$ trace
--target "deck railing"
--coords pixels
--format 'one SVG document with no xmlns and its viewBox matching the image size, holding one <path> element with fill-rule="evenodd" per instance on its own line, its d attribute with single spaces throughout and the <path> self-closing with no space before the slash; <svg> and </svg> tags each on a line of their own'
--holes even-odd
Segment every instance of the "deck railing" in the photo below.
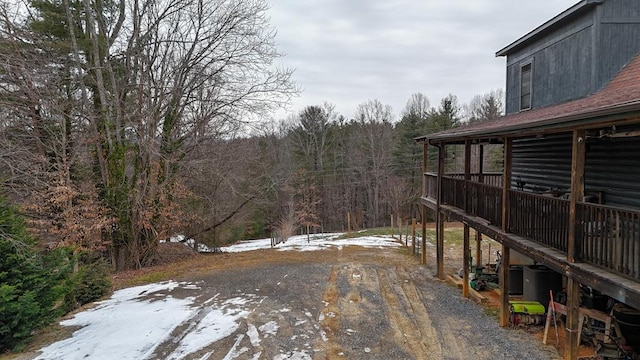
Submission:
<svg viewBox="0 0 640 360">
<path fill-rule="evenodd" d="M 447 176 L 442 177 L 442 203 L 464 209 L 465 183 L 465 181 L 463 180 Z"/>
<path fill-rule="evenodd" d="M 423 191 L 423 193 L 428 197 L 426 198 L 436 199 L 437 197 L 437 191 L 438 181 L 437 174 L 431 173 L 426 173 L 424 174 L 425 178 L 425 187 L 426 187 Z"/>
<path fill-rule="evenodd" d="M 470 174 L 470 181 L 483 184 L 500 188 L 502 185 L 502 173 L 487 173 L 485 174 Z M 438 181 L 436 173 L 428 172 L 424 174 L 425 179 L 423 192 L 428 198 L 437 199 L 437 185 Z M 464 174 L 456 173 L 447 174 L 442 177 L 445 178 L 464 181 Z"/>
<path fill-rule="evenodd" d="M 467 182 L 468 212 L 471 214 L 487 220 L 492 224 L 500 227 L 502 224 L 502 188 L 494 186 L 482 184 L 477 182 Z"/>
<path fill-rule="evenodd" d="M 509 190 L 509 213 L 508 228 L 509 232 L 522 236 L 567 253 L 568 222 L 569 218 L 569 200 L 513 190 Z"/>
<path fill-rule="evenodd" d="M 640 211 L 626 210 L 604 205 L 585 203 L 578 203 L 577 207 L 578 223 L 582 224 L 581 231 L 582 238 L 580 256 L 581 260 L 622 274 L 640 280 Z"/>
<path fill-rule="evenodd" d="M 502 187 L 502 173 L 487 173 L 479 174 L 475 173 L 470 175 L 470 181 L 477 182 L 498 187 Z M 444 176 L 446 176 L 457 179 L 464 179 L 465 175 L 464 173 L 449 173 Z"/>
<path fill-rule="evenodd" d="M 579 260 L 634 279 L 640 279 L 640 211 L 622 209 L 606 205 L 578 202 L 576 210 L 576 243 Z M 566 199 L 515 190 L 508 190 L 509 203 L 507 231 L 566 253 L 568 249 L 569 212 L 570 202 Z M 498 227 L 502 227 L 502 176 L 497 174 L 472 175 L 470 181 L 465 181 L 462 174 L 447 174 L 442 177 L 442 203 L 465 210 L 467 214 L 483 218 Z M 436 199 L 438 184 L 437 174 L 425 173 L 425 187 L 424 192 L 428 198 Z"/>
</svg>

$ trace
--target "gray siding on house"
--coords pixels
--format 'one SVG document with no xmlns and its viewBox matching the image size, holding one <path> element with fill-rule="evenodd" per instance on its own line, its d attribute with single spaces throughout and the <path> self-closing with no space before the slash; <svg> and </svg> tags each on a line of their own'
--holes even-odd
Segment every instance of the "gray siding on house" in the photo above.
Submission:
<svg viewBox="0 0 640 360">
<path fill-rule="evenodd" d="M 595 199 L 598 192 L 602 193 L 603 203 L 607 205 L 640 209 L 640 137 L 630 137 L 627 138 L 588 139 L 585 166 L 585 191 L 587 195 L 593 195 Z M 523 138 L 513 140 L 513 154 L 512 183 L 511 188 L 518 189 L 518 182 L 524 182 L 524 191 L 537 192 L 543 192 L 551 189 L 569 192 L 571 178 L 572 134 L 567 132 L 562 134 L 548 135 L 543 138 Z M 634 130 L 640 130 L 640 127 L 618 128 L 618 132 Z"/>
<path fill-rule="evenodd" d="M 539 108 L 582 97 L 591 92 L 592 38 L 592 23 L 593 17 L 590 13 L 586 13 L 561 27 L 546 36 L 508 56 L 507 63 L 506 114 L 519 112 L 520 90 L 520 67 L 531 60 L 533 65 L 533 86 L 532 109 Z"/>
<path fill-rule="evenodd" d="M 605 0 L 602 5 L 602 10 L 603 20 L 605 21 L 613 19 L 627 18 L 628 19 L 635 19 L 637 20 L 640 15 L 640 2 L 637 0 Z"/>
<path fill-rule="evenodd" d="M 593 194 L 602 191 L 604 204 L 621 207 L 640 208 L 640 138 L 614 138 L 588 142 L 588 148 L 586 156 L 585 173 L 585 190 L 587 194 Z"/>
<path fill-rule="evenodd" d="M 598 61 L 598 75 L 596 91 L 605 86 L 620 70 L 625 65 L 640 51 L 640 14 L 637 19 L 638 23 L 602 23 L 602 28 Z M 640 7 L 640 0 L 637 5 Z"/>
<path fill-rule="evenodd" d="M 640 0 L 605 0 L 602 4 L 576 13 L 568 20 L 558 24 L 512 50 L 507 56 L 506 113 L 510 114 L 519 112 L 520 92 L 520 67 L 528 61 L 533 61 L 533 86 L 532 109 L 545 107 L 588 96 L 600 90 L 636 55 L 640 52 Z"/>
<path fill-rule="evenodd" d="M 551 189 L 565 191 L 569 190 L 571 182 L 572 133 L 560 134 L 548 135 L 542 138 L 537 137 L 517 139 L 513 140 L 512 177 L 512 189 L 518 189 L 518 182 L 524 182 L 524 191 L 543 192 Z"/>
</svg>

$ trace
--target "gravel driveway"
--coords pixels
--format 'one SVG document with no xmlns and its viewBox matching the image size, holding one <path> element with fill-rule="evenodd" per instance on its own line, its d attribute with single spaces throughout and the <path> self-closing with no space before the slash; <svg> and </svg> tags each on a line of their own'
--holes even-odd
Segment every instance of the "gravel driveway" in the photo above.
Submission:
<svg viewBox="0 0 640 360">
<path fill-rule="evenodd" d="M 190 313 L 181 324 L 157 340 L 144 352 L 144 357 L 154 359 L 394 359 L 559 359 L 557 351 L 552 347 L 542 345 L 537 339 L 521 330 L 501 329 L 496 318 L 489 316 L 481 306 L 461 296 L 460 290 L 434 278 L 430 268 L 422 266 L 403 249 L 393 248 L 376 249 L 349 246 L 310 252 L 262 250 L 231 254 L 199 256 L 162 271 L 173 273 L 173 280 L 185 286 L 174 286 L 169 290 L 143 294 L 151 301 L 180 300 L 189 302 Z M 209 320 L 212 313 L 228 316 L 233 325 L 228 333 Z M 31 359 L 38 355 L 36 351 L 20 355 L 19 359 Z M 195 344 L 197 348 L 184 348 L 185 343 Z M 51 356 L 46 359 L 69 358 Z M 102 339 L 95 339 L 97 345 Z"/>
<path fill-rule="evenodd" d="M 283 261 L 277 260 L 281 253 L 274 251 L 262 251 L 252 255 L 269 261 L 265 263 L 255 262 L 253 266 L 231 267 L 188 276 L 179 280 L 188 280 L 201 284 L 202 291 L 221 300 L 250 295 L 254 301 L 249 305 L 250 313 L 241 323 L 235 334 L 214 344 L 215 351 L 210 359 L 230 358 L 229 354 L 238 359 L 487 359 L 550 359 L 559 358 L 554 348 L 543 345 L 532 336 L 520 330 L 501 329 L 496 319 L 486 314 L 483 308 L 470 300 L 462 298 L 459 290 L 434 278 L 430 269 L 420 265 L 403 251 L 395 249 L 367 249 L 349 247 L 341 250 L 331 250 L 309 253 L 288 254 Z M 165 343 L 157 352 L 159 358 L 173 345 Z"/>
</svg>

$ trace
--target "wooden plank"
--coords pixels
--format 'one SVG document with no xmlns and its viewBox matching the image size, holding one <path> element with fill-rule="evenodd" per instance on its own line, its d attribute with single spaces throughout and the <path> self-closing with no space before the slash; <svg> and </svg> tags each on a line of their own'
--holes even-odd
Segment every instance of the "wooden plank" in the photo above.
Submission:
<svg viewBox="0 0 640 360">
<path fill-rule="evenodd" d="M 575 130 L 573 133 L 572 158 L 570 199 L 569 210 L 569 223 L 567 249 L 567 253 L 568 261 L 573 262 L 580 257 L 580 242 L 582 238 L 580 231 L 581 227 L 578 222 L 582 220 L 577 214 L 576 210 L 577 206 L 577 201 L 581 201 L 584 197 L 584 177 L 586 142 L 586 130 Z"/>
<path fill-rule="evenodd" d="M 459 287 L 462 287 L 462 279 L 455 275 L 447 275 L 446 279 L 450 281 Z"/>
<path fill-rule="evenodd" d="M 469 296 L 475 300 L 481 303 L 485 302 L 489 299 L 477 291 L 471 288 L 469 288 Z M 463 287 L 464 285 L 463 279 L 456 275 L 449 275 L 448 274 L 447 279 L 459 287 Z"/>
<path fill-rule="evenodd" d="M 471 288 L 469 288 L 469 295 L 475 300 L 481 303 L 483 303 L 487 301 L 487 298 L 480 293 L 475 290 Z"/>
<path fill-rule="evenodd" d="M 552 309 L 549 305 L 548 309 L 545 324 L 543 335 L 543 344 L 545 345 L 547 344 L 548 334 L 551 322 L 553 318 L 552 313 Z"/>
</svg>

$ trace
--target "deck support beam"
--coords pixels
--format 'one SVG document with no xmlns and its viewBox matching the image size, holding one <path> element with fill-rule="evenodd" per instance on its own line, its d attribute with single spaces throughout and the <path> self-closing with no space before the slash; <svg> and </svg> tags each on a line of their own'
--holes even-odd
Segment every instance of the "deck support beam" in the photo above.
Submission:
<svg viewBox="0 0 640 360">
<path fill-rule="evenodd" d="M 580 217 L 577 215 L 577 202 L 583 200 L 585 191 L 584 178 L 586 151 L 586 130 L 573 130 L 572 153 L 571 180 L 571 186 L 569 212 L 569 223 L 567 249 L 567 262 L 574 263 L 579 260 L 581 249 L 580 238 L 582 240 L 581 227 L 578 223 Z M 579 316 L 580 292 L 579 283 L 569 274 L 567 282 L 567 307 L 566 334 L 565 359 L 572 360 L 577 358 L 578 348 L 578 332 Z"/>
<path fill-rule="evenodd" d="M 478 147 L 478 180 L 480 183 L 484 183 L 484 145 L 480 144 Z M 482 235 L 476 228 L 476 259 L 475 263 L 478 267 L 482 266 L 482 250 L 481 246 L 482 242 Z"/>
<path fill-rule="evenodd" d="M 470 210 L 471 198 L 468 190 L 469 188 L 468 183 L 471 179 L 471 149 L 472 145 L 470 140 L 465 140 L 464 159 L 464 209 L 467 214 Z"/>
<path fill-rule="evenodd" d="M 585 192 L 584 175 L 585 168 L 586 130 L 574 130 L 573 135 L 571 178 L 571 186 L 569 210 L 569 216 L 568 241 L 567 245 L 568 251 L 567 257 L 569 262 L 574 262 L 578 261 L 580 255 L 581 247 L 580 241 L 581 237 L 581 227 L 578 223 L 579 219 L 577 212 L 577 201 L 583 201 Z"/>
<path fill-rule="evenodd" d="M 444 215 L 441 211 L 440 206 L 441 208 L 442 190 L 445 159 L 445 145 L 438 146 L 438 168 L 437 172 L 438 186 L 437 194 L 436 213 L 436 249 L 437 277 L 443 281 L 445 277 L 444 272 Z"/>
<path fill-rule="evenodd" d="M 509 192 L 511 185 L 512 163 L 512 140 L 509 138 L 504 138 L 504 152 L 502 193 L 502 232 L 509 232 Z"/>
<path fill-rule="evenodd" d="M 475 263 L 478 267 L 482 266 L 482 250 L 481 246 L 482 242 L 482 234 L 477 230 L 479 229 L 474 229 L 476 233 L 476 259 Z"/>
<path fill-rule="evenodd" d="M 424 205 L 422 205 L 422 228 L 421 251 L 421 264 L 426 266 L 426 248 L 427 218 L 428 214 L 427 212 L 428 208 Z M 428 171 L 428 142 L 425 141 L 423 144 L 423 161 L 422 165 L 423 177 L 423 196 L 427 197 L 428 192 L 427 185 L 427 178 L 426 174 Z"/>
<path fill-rule="evenodd" d="M 503 244 L 502 247 L 502 258 L 500 267 L 499 271 L 500 281 L 500 290 L 501 292 L 500 297 L 501 301 L 500 312 L 500 326 L 505 327 L 509 325 L 509 312 L 510 308 L 509 299 L 509 274 L 510 252 L 510 248 Z"/>
<path fill-rule="evenodd" d="M 508 223 L 509 221 L 509 192 L 511 183 L 512 161 L 512 140 L 509 138 L 504 138 L 504 153 L 502 193 L 502 231 L 506 233 L 509 229 Z M 500 326 L 505 327 L 509 325 L 509 275 L 510 253 L 510 248 L 503 243 L 502 246 L 502 257 L 500 269 L 500 285 L 501 295 L 500 318 Z"/>
<path fill-rule="evenodd" d="M 469 297 L 469 255 L 470 229 L 469 225 L 465 223 L 463 231 L 463 277 L 462 296 L 466 298 Z"/>
</svg>

